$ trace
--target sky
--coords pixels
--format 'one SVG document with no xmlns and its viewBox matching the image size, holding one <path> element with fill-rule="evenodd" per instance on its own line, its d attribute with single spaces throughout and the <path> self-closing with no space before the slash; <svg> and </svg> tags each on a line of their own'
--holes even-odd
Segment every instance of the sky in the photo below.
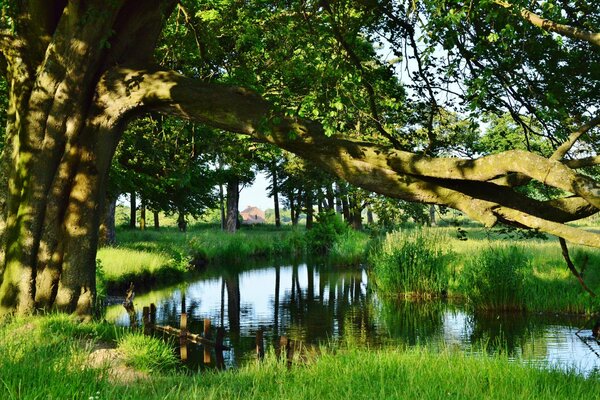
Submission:
<svg viewBox="0 0 600 400">
<path fill-rule="evenodd" d="M 270 184 L 266 176 L 262 171 L 256 175 L 256 179 L 252 185 L 244 187 L 240 192 L 239 207 L 240 211 L 245 209 L 248 206 L 255 206 L 264 211 L 269 208 L 274 208 L 273 198 L 267 197 L 267 191 L 266 187 Z"/>
</svg>

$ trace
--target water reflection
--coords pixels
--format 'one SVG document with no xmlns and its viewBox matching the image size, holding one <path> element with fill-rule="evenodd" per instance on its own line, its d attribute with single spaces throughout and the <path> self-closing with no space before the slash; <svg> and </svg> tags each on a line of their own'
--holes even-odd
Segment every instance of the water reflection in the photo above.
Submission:
<svg viewBox="0 0 600 400">
<path fill-rule="evenodd" d="M 341 270 L 317 264 L 297 264 L 277 265 L 238 272 L 234 270 L 213 271 L 197 281 L 136 297 L 135 306 L 139 313 L 143 307 L 155 302 L 157 309 L 157 324 L 178 326 L 183 298 L 188 318 L 188 330 L 197 333 L 203 332 L 203 318 L 209 318 L 213 326 L 213 338 L 218 327 L 226 329 L 225 345 L 232 348 L 224 354 L 226 366 L 237 366 L 254 357 L 256 332 L 262 328 L 268 348 L 278 342 L 280 334 L 308 344 L 317 344 L 334 340 L 356 345 L 401 345 L 406 346 L 423 345 L 445 347 L 449 345 L 470 352 L 507 353 L 509 357 L 530 360 L 535 363 L 549 363 L 569 368 L 579 368 L 584 374 L 599 369 L 600 359 L 595 353 L 600 353 L 598 343 L 594 341 L 583 342 L 574 334 L 586 321 L 576 318 L 514 314 L 471 314 L 459 306 L 439 302 L 410 302 L 379 299 L 369 287 L 366 272 L 359 270 Z M 107 319 L 126 326 L 130 318 L 122 305 L 107 309 Z M 203 367 L 203 349 L 191 347 L 189 354 L 191 366 Z"/>
</svg>

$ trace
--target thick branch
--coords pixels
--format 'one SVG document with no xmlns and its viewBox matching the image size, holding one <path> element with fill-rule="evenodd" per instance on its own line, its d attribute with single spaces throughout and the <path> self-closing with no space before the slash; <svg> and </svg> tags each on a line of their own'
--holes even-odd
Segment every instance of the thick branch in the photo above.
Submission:
<svg viewBox="0 0 600 400">
<path fill-rule="evenodd" d="M 485 182 L 496 176 L 512 171 L 523 172 L 543 182 L 550 180 L 554 185 L 588 193 L 577 186 L 582 178 L 558 161 L 551 161 L 527 152 L 515 151 L 476 160 L 461 160 L 446 158 L 429 158 L 368 143 L 353 141 L 337 137 L 326 137 L 321 126 L 313 121 L 288 118 L 275 113 L 268 102 L 247 89 L 209 84 L 187 78 L 170 71 L 140 71 L 121 68 L 113 70 L 102 79 L 99 101 L 107 110 L 107 114 L 117 116 L 143 109 L 174 114 L 219 128 L 252 136 L 256 140 L 271 143 L 308 159 L 338 176 L 360 187 L 392 197 L 426 203 L 443 204 L 460 210 L 491 227 L 499 218 L 508 222 L 546 231 L 579 243 L 600 247 L 600 235 L 587 232 L 582 236 L 582 230 L 565 226 L 561 223 L 598 211 L 585 200 L 577 197 L 546 203 L 527 198 L 507 188 Z"/>
<path fill-rule="evenodd" d="M 600 165 L 600 156 L 592 156 L 590 157 L 579 159 L 566 160 L 562 162 L 570 168 L 575 169 Z"/>
<path fill-rule="evenodd" d="M 600 124 L 600 114 L 590 121 L 582 126 L 578 129 L 570 134 L 568 140 L 559 147 L 556 150 L 550 158 L 552 160 L 561 160 L 568 152 L 579 139 L 582 136 L 590 130 Z"/>
<path fill-rule="evenodd" d="M 582 29 L 563 24 L 560 24 L 540 16 L 524 8 L 515 6 L 510 3 L 500 0 L 494 0 L 495 3 L 505 8 L 510 9 L 514 8 L 518 11 L 522 18 L 529 22 L 533 25 L 547 31 L 556 33 L 573 39 L 584 40 L 595 46 L 600 47 L 600 33 L 592 32 Z"/>
<path fill-rule="evenodd" d="M 512 150 L 484 157 L 474 160 L 464 160 L 452 158 L 432 158 L 401 151 L 391 151 L 390 166 L 396 171 L 403 173 L 445 179 L 451 179 L 481 181 L 488 181 L 512 173 L 519 173 L 551 186 L 579 195 L 600 210 L 600 187 L 593 179 L 578 174 L 563 164 L 526 151 L 518 150 Z"/>
</svg>

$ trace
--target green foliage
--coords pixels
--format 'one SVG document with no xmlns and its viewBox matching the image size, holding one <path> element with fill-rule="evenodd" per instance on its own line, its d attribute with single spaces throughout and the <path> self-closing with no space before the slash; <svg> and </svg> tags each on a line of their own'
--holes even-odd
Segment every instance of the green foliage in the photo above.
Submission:
<svg viewBox="0 0 600 400">
<path fill-rule="evenodd" d="M 328 261 L 334 265 L 359 265 L 365 261 L 371 241 L 368 235 L 362 232 L 350 229 L 345 233 L 337 236 L 333 244 L 328 251 Z"/>
<path fill-rule="evenodd" d="M 524 299 L 524 292 L 525 288 L 524 281 L 525 272 L 531 268 L 529 260 L 523 248 L 513 245 L 492 245 L 469 257 L 460 275 L 460 283 L 469 299 L 477 309 L 510 310 L 521 310 L 525 308 Z"/>
<path fill-rule="evenodd" d="M 140 333 L 129 333 L 118 339 L 118 349 L 124 353 L 126 363 L 138 370 L 150 372 L 168 371 L 174 368 L 179 362 L 171 345 L 158 338 L 144 335 Z"/>
<path fill-rule="evenodd" d="M 369 258 L 369 262 L 375 282 L 380 292 L 387 295 L 412 295 L 419 296 L 440 295 L 447 291 L 449 278 L 446 263 L 449 253 L 444 245 L 449 238 L 438 231 L 431 229 L 420 229 L 399 231 L 386 234 L 380 245 L 373 248 Z"/>
<path fill-rule="evenodd" d="M 307 231 L 305 238 L 307 245 L 307 249 L 312 252 L 318 254 L 327 254 L 332 248 L 342 235 L 346 235 L 350 228 L 335 212 L 329 211 L 317 215 L 313 228 Z"/>
</svg>

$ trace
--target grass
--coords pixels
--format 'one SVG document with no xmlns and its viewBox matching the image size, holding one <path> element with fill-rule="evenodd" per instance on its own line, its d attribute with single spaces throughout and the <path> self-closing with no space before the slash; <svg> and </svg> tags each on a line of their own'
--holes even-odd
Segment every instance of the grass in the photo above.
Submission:
<svg viewBox="0 0 600 400">
<path fill-rule="evenodd" d="M 448 256 L 448 252 L 444 245 L 448 236 L 435 229 L 419 229 L 417 230 L 407 230 L 388 233 L 378 246 L 371 252 L 369 261 L 373 268 L 373 275 L 377 286 L 384 293 L 408 296 L 436 296 L 447 291 L 449 278 L 446 269 L 446 260 Z"/>
<path fill-rule="evenodd" d="M 301 256 L 307 253 L 307 242 L 304 228 L 283 227 L 279 230 L 273 226 L 252 226 L 244 227 L 235 234 L 224 233 L 216 226 L 200 224 L 192 227 L 183 233 L 174 228 L 163 228 L 159 231 L 149 230 L 144 231 L 123 229 L 117 231 L 118 246 L 100 248 L 97 257 L 100 268 L 98 276 L 99 286 L 109 293 L 123 294 L 130 282 L 134 282 L 137 288 L 152 286 L 158 283 L 162 285 L 175 283 L 184 279 L 187 272 L 202 268 L 207 265 L 222 265 L 233 266 L 245 264 L 252 260 L 280 258 L 288 259 Z M 349 231 L 332 242 L 330 263 L 337 265 L 356 265 L 364 259 L 364 252 L 369 240 L 365 233 Z"/>
<path fill-rule="evenodd" d="M 522 362 L 515 362 L 500 354 L 492 356 L 474 356 L 447 349 L 439 351 L 424 347 L 371 350 L 363 348 L 341 348 L 323 351 L 306 363 L 287 369 L 285 364 L 276 360 L 272 352 L 262 364 L 250 363 L 240 369 L 191 375 L 170 368 L 171 362 L 164 362 L 158 366 L 149 361 L 138 363 L 127 356 L 128 352 L 151 354 L 164 360 L 163 349 L 151 341 L 122 332 L 102 323 L 80 325 L 65 316 L 45 316 L 4 321 L 0 325 L 0 399 L 174 399 L 191 398 L 214 399 L 369 399 L 373 398 L 394 399 L 418 398 L 423 399 L 453 398 L 458 399 L 560 399 L 589 398 L 590 394 L 600 393 L 600 381 L 596 375 L 586 378 L 573 372 L 530 366 Z M 129 363 L 151 372 L 149 379 L 124 383 L 112 380 L 104 367 L 91 369 L 86 360 L 94 342 L 98 340 L 114 341 L 120 339 L 119 343 L 136 343 L 132 350 L 121 349 Z"/>
<path fill-rule="evenodd" d="M 147 336 L 137 333 L 128 333 L 118 339 L 118 349 L 123 352 L 127 361 L 127 365 L 131 366 L 137 370 L 146 372 L 167 371 L 174 368 L 179 365 L 179 361 L 175 355 L 172 348 L 162 340 L 154 337 Z"/>
<path fill-rule="evenodd" d="M 545 240 L 510 237 L 505 233 L 474 227 L 464 227 L 459 231 L 454 227 L 439 227 L 418 231 L 407 229 L 399 233 L 391 233 L 385 240 L 372 241 L 366 233 L 349 230 L 328 241 L 328 265 L 357 265 L 363 263 L 370 252 L 371 277 L 377 283 L 380 294 L 393 296 L 409 293 L 431 298 L 442 293 L 450 296 L 469 299 L 471 305 L 479 310 L 498 309 L 521 309 L 537 312 L 557 312 L 587 314 L 597 312 L 600 307 L 600 300 L 594 300 L 585 292 L 566 268 L 556 239 Z M 104 283 L 110 293 L 122 294 L 132 280 L 138 288 L 158 284 L 165 285 L 182 281 L 187 276 L 191 263 L 201 267 L 205 265 L 235 267 L 246 265 L 255 260 L 278 258 L 288 259 L 310 253 L 307 249 L 307 238 L 303 228 L 260 226 L 244 227 L 234 235 L 221 232 L 217 226 L 199 224 L 182 233 L 173 228 L 141 231 L 118 230 L 119 247 L 99 249 L 98 257 L 101 268 L 98 281 Z M 600 295 L 600 271 L 593 266 L 600 264 L 600 251 L 573 246 L 570 253 L 578 268 L 582 269 L 585 282 Z M 506 283 L 506 275 L 517 261 L 523 266 L 511 276 L 513 286 L 500 290 Z"/>
<path fill-rule="evenodd" d="M 431 229 L 431 243 L 411 248 L 406 244 L 411 242 L 410 235 L 404 238 L 402 233 L 396 233 L 371 250 L 371 272 L 380 292 L 384 295 L 395 295 L 413 290 L 409 287 L 415 279 L 424 276 L 422 285 L 431 280 L 426 272 L 414 277 L 400 268 L 401 259 L 400 255 L 404 252 L 417 258 L 422 265 L 430 261 L 427 251 L 432 251 L 437 246 L 441 246 L 446 255 L 443 263 L 436 264 L 443 270 L 437 273 L 443 278 L 448 276 L 448 296 L 468 299 L 473 307 L 480 310 L 501 309 L 521 309 L 533 312 L 554 312 L 588 314 L 596 313 L 600 307 L 600 301 L 589 296 L 582 288 L 566 267 L 558 242 L 554 237 L 547 240 L 508 237 L 504 234 L 479 228 L 462 228 L 459 234 L 458 228 L 445 227 Z M 582 270 L 587 285 L 600 295 L 600 270 L 593 267 L 600 264 L 600 250 L 573 246 L 570 249 L 572 258 L 578 269 Z M 440 288 L 434 284 L 429 290 L 434 295 Z"/>
</svg>

